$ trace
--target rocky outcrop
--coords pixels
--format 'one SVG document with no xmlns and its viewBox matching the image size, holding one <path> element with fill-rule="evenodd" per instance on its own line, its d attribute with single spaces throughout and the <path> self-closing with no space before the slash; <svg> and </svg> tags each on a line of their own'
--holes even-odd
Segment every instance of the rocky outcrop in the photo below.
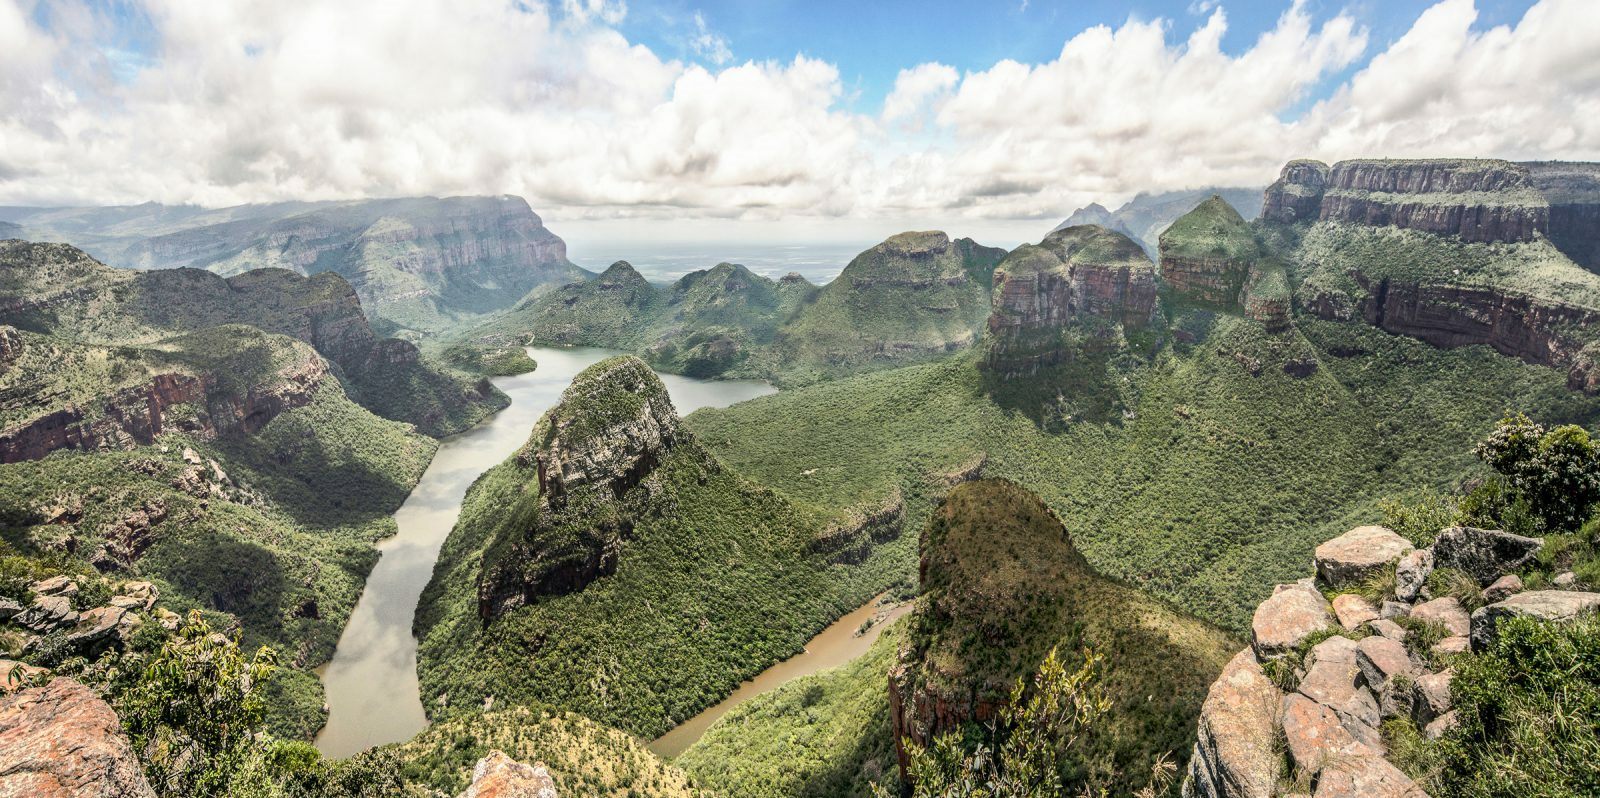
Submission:
<svg viewBox="0 0 1600 798">
<path fill-rule="evenodd" d="M 1600 593 L 1553 590 L 1544 590 L 1519 593 L 1501 601 L 1478 609 L 1472 614 L 1470 624 L 1470 637 L 1473 650 L 1482 651 L 1492 646 L 1497 638 L 1497 626 L 1506 619 L 1516 617 L 1529 617 L 1542 622 L 1558 622 L 1567 621 L 1600 611 Z"/>
<path fill-rule="evenodd" d="M 180 430 L 205 440 L 236 433 L 254 434 L 283 411 L 309 404 L 328 375 L 326 363 L 310 348 L 299 347 L 291 361 L 265 381 L 238 389 L 236 375 L 217 371 L 199 374 L 167 373 L 153 375 L 148 383 L 118 390 L 89 405 L 68 404 L 55 411 L 0 432 L 0 464 L 39 459 L 60 448 L 87 451 L 126 449 L 148 444 L 165 431 Z"/>
<path fill-rule="evenodd" d="M 1320 217 L 1322 199 L 1327 187 L 1330 169 L 1325 163 L 1315 160 L 1302 159 L 1291 161 L 1284 166 L 1277 181 L 1267 188 L 1264 197 L 1261 219 L 1286 224 L 1315 221 Z"/>
<path fill-rule="evenodd" d="M 113 710 L 84 685 L 67 678 L 55 678 L 44 687 L 28 688 L 0 698 L 0 796 L 39 798 L 154 798 L 154 794 Z"/>
<path fill-rule="evenodd" d="M 1550 206 L 1547 236 L 1552 243 L 1576 263 L 1592 271 L 1600 271 L 1600 163 L 1536 162 L 1523 164 L 1528 170 L 1535 186 Z"/>
<path fill-rule="evenodd" d="M 1190 762 L 1189 776 L 1184 785 L 1184 795 L 1205 798 L 1272 798 L 1282 770 L 1281 757 L 1277 749 L 1279 732 L 1278 717 L 1283 694 L 1264 674 L 1259 663 L 1249 650 L 1240 652 L 1221 673 L 1205 701 L 1198 722 L 1198 740 Z"/>
<path fill-rule="evenodd" d="M 485 553 L 478 586 L 480 619 L 488 622 L 541 596 L 573 593 L 616 569 L 623 539 L 632 532 L 633 520 L 626 501 L 641 487 L 669 453 L 689 439 L 659 378 L 638 357 L 624 356 L 602 361 L 580 373 L 562 395 L 562 400 L 542 417 L 528 443 L 516 455 L 516 465 L 532 478 L 529 490 L 509 516 L 522 522 L 509 524 Z"/>
<path fill-rule="evenodd" d="M 1455 237 L 1472 243 L 1529 241 L 1549 228 L 1549 204 L 1537 190 L 1527 168 L 1506 161 L 1455 159 L 1425 160 L 1356 160 L 1339 162 L 1331 169 L 1320 209 L 1320 220 L 1374 226 L 1390 226 Z"/>
<path fill-rule="evenodd" d="M 1179 219 L 1161 235 L 1159 248 L 1161 276 L 1174 297 L 1182 301 L 1215 308 L 1237 310 L 1244 307 L 1247 284 L 1265 280 L 1263 254 L 1249 226 L 1238 213 L 1219 196 L 1213 196 Z M 1263 296 L 1253 312 L 1277 317 L 1280 309 L 1269 306 Z M 1287 286 L 1284 282 L 1281 291 L 1272 292 L 1287 303 Z"/>
<path fill-rule="evenodd" d="M 16 328 L 5 325 L 0 325 L 0 376 L 11 368 L 13 364 L 21 358 L 24 350 L 24 342 L 20 333 Z"/>
<path fill-rule="evenodd" d="M 496 750 L 489 753 L 474 766 L 471 784 L 458 798 L 558 798 L 556 787 L 545 766 L 541 764 L 531 766 L 515 761 L 503 752 Z"/>
<path fill-rule="evenodd" d="M 1314 556 L 1319 578 L 1330 586 L 1341 587 L 1356 584 L 1378 572 L 1392 568 L 1396 562 L 1414 548 L 1412 544 L 1388 528 L 1377 526 L 1360 526 L 1316 547 Z"/>
<path fill-rule="evenodd" d="M 904 526 L 905 504 L 901 491 L 897 488 L 883 501 L 869 503 L 853 508 L 842 518 L 827 525 L 809 544 L 809 550 L 826 556 L 829 561 L 838 564 L 858 564 L 866 560 L 876 545 L 899 537 Z"/>
<path fill-rule="evenodd" d="M 1497 530 L 1486 530 L 1469 527 L 1451 527 L 1442 531 L 1431 548 L 1433 567 L 1454 569 L 1465 572 L 1486 587 L 1500 578 L 1531 563 L 1541 548 L 1544 541 Z"/>
<path fill-rule="evenodd" d="M 1024 376 L 1073 357 L 1072 338 L 1104 341 L 1115 338 L 1122 329 L 1140 329 L 1149 325 L 1156 308 L 1156 280 L 1153 266 L 1138 245 L 1123 234 L 1099 226 L 1087 225 L 1055 230 L 1038 245 L 1025 245 L 1008 254 L 994 272 L 993 308 L 986 324 L 990 340 L 983 367 L 1003 377 Z"/>
</svg>

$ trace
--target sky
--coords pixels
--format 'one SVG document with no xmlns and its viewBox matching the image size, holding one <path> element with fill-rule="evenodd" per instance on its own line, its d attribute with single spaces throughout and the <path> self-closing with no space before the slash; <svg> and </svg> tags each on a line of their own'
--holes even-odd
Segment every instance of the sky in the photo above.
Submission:
<svg viewBox="0 0 1600 798">
<path fill-rule="evenodd" d="M 934 227 L 1007 245 L 1036 238 L 1076 208 L 1095 200 L 1112 207 L 1142 191 L 1268 184 L 1290 158 L 1477 156 L 1600 160 L 1600 0 L 1205 0 L 952 2 L 726 0 L 0 0 L 0 204 L 238 203 L 412 195 L 515 194 L 525 197 L 556 231 L 571 240 L 875 241 L 897 230 Z"/>
</svg>

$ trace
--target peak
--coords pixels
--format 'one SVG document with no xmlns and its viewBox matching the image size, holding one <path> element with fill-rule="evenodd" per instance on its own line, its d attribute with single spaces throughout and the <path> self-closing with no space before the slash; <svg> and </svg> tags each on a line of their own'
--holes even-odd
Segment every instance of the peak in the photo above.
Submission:
<svg viewBox="0 0 1600 798">
<path fill-rule="evenodd" d="M 878 247 L 892 254 L 910 256 L 941 253 L 950 246 L 950 238 L 943 231 L 908 231 L 891 236 Z"/>
<path fill-rule="evenodd" d="M 1052 251 L 1060 258 L 1083 262 L 1106 263 L 1133 260 L 1148 262 L 1148 257 L 1141 246 L 1123 233 L 1098 224 L 1085 224 L 1062 228 L 1049 233 L 1039 246 Z"/>
<path fill-rule="evenodd" d="M 627 260 L 619 260 L 610 265 L 601 275 L 601 278 L 626 279 L 643 279 L 639 272 Z"/>
</svg>

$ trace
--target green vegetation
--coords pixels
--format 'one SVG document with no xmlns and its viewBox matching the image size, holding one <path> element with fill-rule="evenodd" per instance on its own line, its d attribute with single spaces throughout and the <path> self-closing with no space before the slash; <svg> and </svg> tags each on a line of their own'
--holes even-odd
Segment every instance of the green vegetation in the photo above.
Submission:
<svg viewBox="0 0 1600 798">
<path fill-rule="evenodd" d="M 868 795 L 873 784 L 894 788 L 898 780 L 886 685 L 887 674 L 904 639 L 904 623 L 887 628 L 864 655 L 845 665 L 795 680 L 741 704 L 722 717 L 673 762 L 708 790 L 723 795 L 750 798 L 832 798 Z"/>
<path fill-rule="evenodd" d="M 467 372 L 489 377 L 514 376 L 534 371 L 537 365 L 523 346 L 481 341 L 453 343 L 443 350 L 442 357 L 452 367 Z"/>
<path fill-rule="evenodd" d="M 697 798 L 703 795 L 682 771 L 652 755 L 634 736 L 601 725 L 575 713 L 525 706 L 489 711 L 454 711 L 435 717 L 429 727 L 409 741 L 384 748 L 382 753 L 395 757 L 406 787 L 396 794 L 419 798 L 458 794 L 469 784 L 473 765 L 491 750 L 501 750 L 517 761 L 545 764 L 561 796 L 635 796 L 639 798 Z"/>
<path fill-rule="evenodd" d="M 1249 264 L 1261 256 L 1261 249 L 1252 233 L 1251 228 L 1233 207 L 1219 196 L 1212 196 L 1178 219 L 1160 237 L 1160 250 L 1163 257 L 1173 256 L 1181 258 L 1234 261 Z"/>
<path fill-rule="evenodd" d="M 1299 318 L 1296 329 L 1273 336 L 1257 323 L 1231 316 L 1195 316 L 1188 322 L 1194 343 L 1180 343 L 1147 361 L 1131 359 L 1106 362 L 1095 381 L 1061 380 L 1039 414 L 1006 408 L 987 396 L 972 355 L 790 391 L 736 407 L 698 412 L 686 422 L 722 463 L 799 504 L 829 516 L 901 489 L 906 497 L 906 523 L 914 528 L 929 517 L 938 478 L 981 460 L 985 474 L 1011 479 L 1041 496 L 1072 532 L 1074 542 L 1095 569 L 1174 601 L 1180 608 L 1239 631 L 1272 583 L 1298 579 L 1315 545 L 1378 515 L 1379 500 L 1412 489 L 1445 490 L 1479 471 L 1470 449 L 1505 407 L 1521 407 L 1541 418 L 1591 424 L 1600 403 L 1567 390 L 1560 375 L 1475 346 L 1445 351 L 1359 325 Z M 1284 373 L 1282 364 L 1311 358 L 1317 369 L 1303 380 Z M 1100 415 L 1057 412 L 1107 400 L 1117 403 Z"/>
<path fill-rule="evenodd" d="M 931 359 L 975 342 L 989 314 L 992 270 L 1006 252 L 963 239 L 952 242 L 942 233 L 903 233 L 857 256 L 837 279 L 820 289 L 794 275 L 775 281 L 728 263 L 689 274 L 670 286 L 653 286 L 621 260 L 596 279 L 538 292 L 473 334 L 507 335 L 536 342 L 610 347 L 634 352 L 658 369 L 697 377 L 762 378 L 793 386 L 872 369 Z"/>
</svg>

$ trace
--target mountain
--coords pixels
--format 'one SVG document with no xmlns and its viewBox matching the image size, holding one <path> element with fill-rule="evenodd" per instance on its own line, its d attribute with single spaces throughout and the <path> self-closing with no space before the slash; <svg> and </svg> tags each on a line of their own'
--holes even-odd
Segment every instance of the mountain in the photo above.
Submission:
<svg viewBox="0 0 1600 798">
<path fill-rule="evenodd" d="M 1155 256 L 1159 235 L 1177 219 L 1211 196 L 1219 196 L 1248 219 L 1255 218 L 1262 209 L 1263 196 L 1260 188 L 1231 188 L 1210 187 L 1152 194 L 1141 193 L 1113 212 L 1096 202 L 1075 211 L 1054 229 L 1091 224 L 1101 226 L 1123 234 L 1137 242 L 1151 257 Z"/>
<path fill-rule="evenodd" d="M 443 435 L 467 428 L 507 401 L 484 380 L 472 380 L 444 369 L 423 358 L 415 345 L 398 339 L 377 337 L 367 322 L 359 299 L 344 278 L 326 273 L 306 277 L 281 269 L 261 269 L 227 278 L 196 269 L 137 271 L 107 267 L 72 246 L 11 240 L 0 243 L 0 319 L 20 329 L 97 346 L 147 346 L 177 335 L 235 323 L 303 340 L 337 366 L 351 396 L 380 415 L 414 424 L 426 434 Z"/>
<path fill-rule="evenodd" d="M 507 307 L 536 287 L 582 277 L 586 273 L 566 260 L 565 243 L 547 229 L 521 197 L 412 198 L 337 202 L 248 205 L 214 210 L 149 204 L 116 208 L 0 208 L 0 218 L 22 228 L 17 237 L 74 243 L 110 265 L 134 269 L 202 268 L 228 277 L 262 267 L 281 268 L 307 275 L 330 272 L 343 276 L 355 289 L 368 313 L 386 331 L 419 335 L 440 331 Z"/>
<path fill-rule="evenodd" d="M 1109 725 L 1089 740 L 1083 759 L 1071 766 L 1080 779 L 1092 760 L 1104 757 L 1124 790 L 1141 788 L 1146 764 L 1162 754 L 1187 749 L 1194 739 L 1191 721 L 1199 712 L 1207 687 L 1238 646 L 1229 636 L 1130 587 L 1094 573 L 1073 546 L 1070 534 L 1039 498 L 1006 480 L 984 479 L 955 487 L 935 511 L 922 538 L 919 570 L 921 591 L 889 681 L 889 710 L 896 741 L 928 747 L 938 734 L 965 732 L 993 719 L 996 709 L 1008 701 L 1016 680 L 1030 676 L 1051 649 L 1059 649 L 1063 662 L 1079 662 L 1087 649 L 1104 657 L 1103 683 L 1112 702 Z M 906 751 L 898 752 L 904 776 Z"/>
<path fill-rule="evenodd" d="M 813 633 L 875 594 L 885 566 L 911 547 L 894 522 L 877 527 L 865 553 L 854 548 L 841 557 L 828 533 L 818 511 L 794 504 L 725 468 L 677 415 L 661 381 L 637 357 L 623 356 L 595 363 L 579 375 L 537 425 L 523 448 L 480 478 L 469 491 L 418 608 L 419 674 L 429 714 L 479 705 L 488 697 L 509 704 L 534 703 L 568 709 L 639 736 L 657 736 L 719 700 L 745 679 L 800 650 Z"/>
</svg>

